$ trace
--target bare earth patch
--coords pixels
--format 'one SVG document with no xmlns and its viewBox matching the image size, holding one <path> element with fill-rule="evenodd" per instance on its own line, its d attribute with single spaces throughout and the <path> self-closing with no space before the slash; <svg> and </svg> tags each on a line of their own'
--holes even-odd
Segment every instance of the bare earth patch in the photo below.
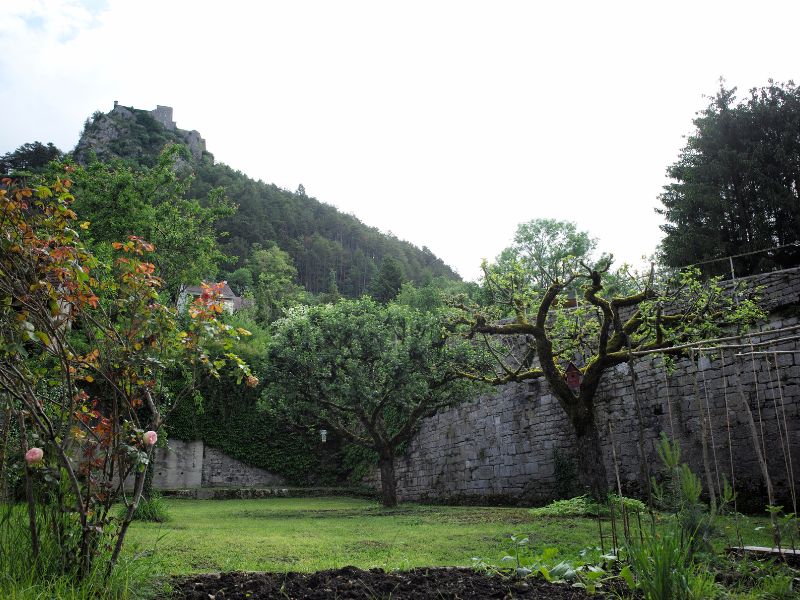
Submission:
<svg viewBox="0 0 800 600">
<path fill-rule="evenodd" d="M 589 597 L 583 590 L 566 585 L 552 584 L 539 579 L 520 581 L 482 574 L 468 568 L 419 568 L 406 571 L 385 572 L 380 569 L 362 570 L 352 566 L 339 569 L 307 573 L 254 573 L 232 572 L 215 575 L 197 575 L 179 579 L 174 582 L 174 600 L 265 600 L 270 599 L 293 600 L 376 600 L 383 599 L 402 600 L 421 599 L 456 600 L 515 599 L 584 600 Z"/>
</svg>

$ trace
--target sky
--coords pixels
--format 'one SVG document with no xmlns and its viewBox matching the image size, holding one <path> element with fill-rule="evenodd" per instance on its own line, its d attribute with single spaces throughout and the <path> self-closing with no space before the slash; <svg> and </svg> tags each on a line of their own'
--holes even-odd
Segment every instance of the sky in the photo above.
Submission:
<svg viewBox="0 0 800 600">
<path fill-rule="evenodd" d="M 215 158 L 253 177 L 293 191 L 302 183 L 307 193 L 397 237 L 429 248 L 467 279 L 477 279 L 482 258 L 492 259 L 511 242 L 518 224 L 537 218 L 569 219 L 598 239 L 598 249 L 635 264 L 654 251 L 662 236 L 658 196 L 692 126 L 692 120 L 718 88 L 721 76 L 742 95 L 750 88 L 798 77 L 800 2 L 679 1 L 635 2 L 436 1 L 338 1 L 3 0 L 0 54 L 0 154 L 37 139 L 72 150 L 87 117 L 96 111 L 109 112 L 115 102 L 144 109 L 172 105 L 178 128 L 199 130 Z"/>
</svg>

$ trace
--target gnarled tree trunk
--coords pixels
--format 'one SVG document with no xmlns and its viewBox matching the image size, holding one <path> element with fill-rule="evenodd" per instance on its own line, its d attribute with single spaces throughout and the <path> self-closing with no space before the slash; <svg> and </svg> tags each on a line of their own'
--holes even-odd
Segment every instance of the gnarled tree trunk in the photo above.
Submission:
<svg viewBox="0 0 800 600">
<path fill-rule="evenodd" d="M 604 500 L 608 491 L 607 475 L 598 426 L 595 420 L 594 412 L 591 408 L 583 406 L 579 409 L 567 411 L 576 436 L 576 456 L 580 481 L 583 487 L 587 488 L 592 496 L 599 500 Z"/>
</svg>

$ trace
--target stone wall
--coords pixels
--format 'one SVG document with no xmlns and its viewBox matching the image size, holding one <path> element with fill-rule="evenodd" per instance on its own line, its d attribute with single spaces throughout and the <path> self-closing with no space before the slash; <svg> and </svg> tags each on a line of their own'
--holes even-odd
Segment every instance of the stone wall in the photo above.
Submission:
<svg viewBox="0 0 800 600">
<path fill-rule="evenodd" d="M 172 130 L 176 130 L 176 124 L 173 120 L 173 108 L 168 106 L 157 105 L 156 109 L 151 110 L 150 113 L 156 121 L 158 121 L 165 129 Z"/>
<path fill-rule="evenodd" d="M 684 457 L 698 474 L 702 474 L 700 411 L 710 416 L 709 447 L 714 485 L 734 478 L 741 502 L 764 503 L 763 486 L 744 409 L 736 387 L 739 379 L 762 438 L 772 480 L 783 504 L 789 507 L 787 467 L 791 461 L 796 480 L 800 479 L 800 346 L 795 338 L 769 347 L 789 353 L 777 354 L 777 369 L 761 356 L 733 357 L 734 349 L 725 350 L 724 358 L 703 356 L 696 364 L 687 358 L 677 361 L 673 372 L 667 374 L 659 358 L 637 359 L 635 370 L 645 432 L 647 463 L 657 470 L 659 464 L 654 443 L 663 431 L 680 441 Z M 513 384 L 427 419 L 403 457 L 396 462 L 400 500 L 495 500 L 501 497 L 514 502 L 534 503 L 547 501 L 568 483 L 574 440 L 570 424 L 544 381 Z M 621 365 L 605 375 L 597 396 L 597 421 L 600 425 L 609 485 L 615 486 L 611 428 L 622 486 L 629 491 L 642 490 L 638 430 L 629 366 Z M 764 331 L 797 325 L 800 302 L 800 270 L 794 269 L 751 278 L 751 283 L 762 287 L 763 305 L 773 311 Z M 765 334 L 752 340 L 798 336 L 800 332 Z M 784 428 L 784 419 L 788 429 L 789 447 L 780 442 Z M 371 482 L 380 482 L 376 473 Z M 695 373 L 698 384 L 695 396 Z"/>
<path fill-rule="evenodd" d="M 278 476 L 261 469 L 246 465 L 240 461 L 236 460 L 213 448 L 205 446 L 202 474 L 202 487 L 260 487 L 285 485 L 285 481 Z"/>
<path fill-rule="evenodd" d="M 206 445 L 202 441 L 186 442 L 172 438 L 168 444 L 168 448 L 157 448 L 155 452 L 155 468 L 153 484 L 156 489 L 167 490 L 215 487 L 258 487 L 281 486 L 285 483 L 281 478 L 264 470 L 249 466 Z"/>
</svg>

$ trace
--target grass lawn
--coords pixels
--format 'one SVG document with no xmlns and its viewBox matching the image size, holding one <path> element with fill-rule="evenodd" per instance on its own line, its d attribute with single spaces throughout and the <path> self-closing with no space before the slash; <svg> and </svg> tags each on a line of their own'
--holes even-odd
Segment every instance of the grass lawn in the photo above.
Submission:
<svg viewBox="0 0 800 600">
<path fill-rule="evenodd" d="M 167 500 L 172 519 L 165 524 L 135 523 L 128 534 L 125 552 L 133 554 L 155 550 L 155 568 L 163 574 L 183 574 L 235 570 L 258 571 L 312 571 L 352 565 L 363 568 L 406 569 L 418 566 L 471 565 L 473 556 L 497 564 L 506 552 L 506 540 L 511 533 L 529 536 L 533 549 L 559 547 L 561 557 L 570 558 L 584 548 L 599 545 L 598 524 L 594 518 L 559 518 L 533 519 L 526 509 L 424 506 L 411 504 L 388 510 L 373 501 L 338 497 L 325 498 L 290 498 L 255 500 Z M 766 518 L 741 520 L 741 530 L 746 544 L 770 545 Z M 731 544 L 736 537 L 733 518 L 724 518 L 721 523 Z M 606 545 L 610 544 L 610 523 L 604 522 Z"/>
</svg>

